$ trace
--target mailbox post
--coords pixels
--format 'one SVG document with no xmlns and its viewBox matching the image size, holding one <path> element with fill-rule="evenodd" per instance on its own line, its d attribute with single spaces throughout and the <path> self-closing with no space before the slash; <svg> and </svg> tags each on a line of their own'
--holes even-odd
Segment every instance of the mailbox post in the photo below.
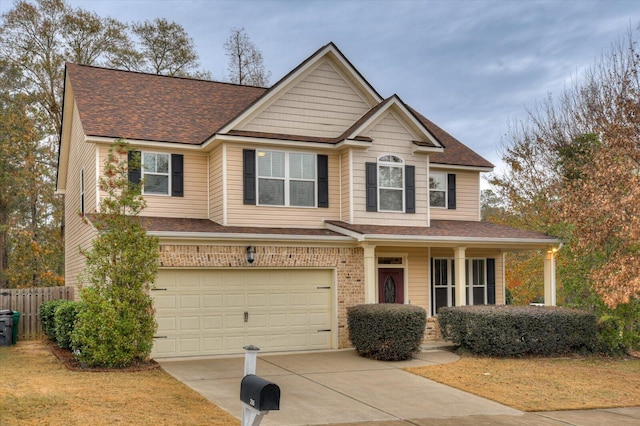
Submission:
<svg viewBox="0 0 640 426">
<path fill-rule="evenodd" d="M 243 406 L 242 415 L 242 426 L 258 426 L 264 416 L 271 410 L 279 410 L 280 388 L 275 384 L 255 375 L 256 365 L 256 359 L 259 348 L 252 345 L 245 347 L 245 374 L 241 383 L 240 397 Z"/>
</svg>

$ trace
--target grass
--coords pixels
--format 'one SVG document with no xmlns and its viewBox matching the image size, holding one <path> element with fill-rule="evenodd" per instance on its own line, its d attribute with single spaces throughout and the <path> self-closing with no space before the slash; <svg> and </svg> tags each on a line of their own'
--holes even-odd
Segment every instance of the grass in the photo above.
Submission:
<svg viewBox="0 0 640 426">
<path fill-rule="evenodd" d="M 45 341 L 25 341 L 11 347 L 0 346 L 0 422 L 3 426 L 24 425 L 105 425 L 120 424 L 153 425 L 188 425 L 203 424 L 220 426 L 225 425 L 239 425 L 239 421 L 160 369 L 133 373 L 117 372 L 76 372 L 68 370 L 52 353 Z"/>
<path fill-rule="evenodd" d="M 640 406 L 640 358 L 608 359 L 598 357 L 540 358 L 508 359 L 488 358 L 465 355 L 456 363 L 406 369 L 413 373 L 456 388 L 475 394 L 523 411 L 550 411 Z"/>
</svg>

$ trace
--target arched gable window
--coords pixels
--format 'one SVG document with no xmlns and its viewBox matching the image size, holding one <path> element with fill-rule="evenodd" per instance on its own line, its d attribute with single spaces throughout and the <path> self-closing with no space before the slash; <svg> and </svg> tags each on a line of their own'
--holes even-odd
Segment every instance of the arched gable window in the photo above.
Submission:
<svg viewBox="0 0 640 426">
<path fill-rule="evenodd" d="M 366 168 L 366 209 L 369 212 L 394 212 L 415 213 L 415 166 L 411 165 L 406 165 L 404 159 L 392 154 L 385 154 L 377 158 L 377 162 L 368 162 L 365 164 Z"/>
</svg>

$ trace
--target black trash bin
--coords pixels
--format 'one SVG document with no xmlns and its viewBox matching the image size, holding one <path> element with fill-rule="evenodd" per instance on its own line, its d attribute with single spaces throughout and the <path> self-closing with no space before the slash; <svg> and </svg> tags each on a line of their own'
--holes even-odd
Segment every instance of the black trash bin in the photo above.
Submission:
<svg viewBox="0 0 640 426">
<path fill-rule="evenodd" d="M 10 346 L 12 343 L 13 315 L 13 312 L 9 310 L 0 310 L 0 346 Z"/>
</svg>

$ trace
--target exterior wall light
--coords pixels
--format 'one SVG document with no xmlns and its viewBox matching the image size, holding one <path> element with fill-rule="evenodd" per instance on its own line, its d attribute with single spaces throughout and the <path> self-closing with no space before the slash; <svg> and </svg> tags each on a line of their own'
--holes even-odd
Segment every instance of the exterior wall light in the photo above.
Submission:
<svg viewBox="0 0 640 426">
<path fill-rule="evenodd" d="M 248 246 L 246 249 L 246 254 L 248 263 L 252 264 L 254 262 L 255 258 L 255 247 L 251 246 Z"/>
</svg>

